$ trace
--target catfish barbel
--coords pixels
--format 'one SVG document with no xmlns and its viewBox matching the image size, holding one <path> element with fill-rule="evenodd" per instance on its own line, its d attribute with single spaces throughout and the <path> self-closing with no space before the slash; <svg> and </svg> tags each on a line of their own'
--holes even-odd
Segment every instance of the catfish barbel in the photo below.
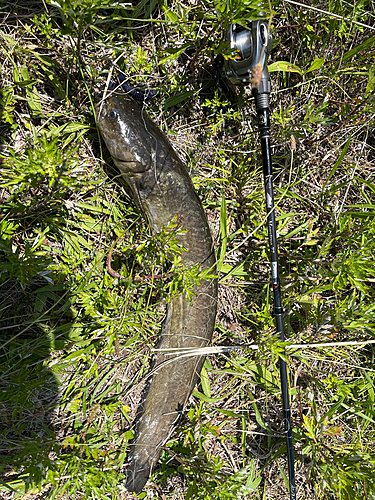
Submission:
<svg viewBox="0 0 375 500">
<path fill-rule="evenodd" d="M 200 270 L 211 269 L 214 273 L 216 261 L 211 234 L 205 213 L 186 168 L 163 133 L 147 115 L 143 107 L 124 94 L 113 93 L 96 106 L 97 120 L 100 131 L 113 160 L 131 190 L 136 201 L 148 219 L 154 234 L 158 232 L 178 215 L 186 232 L 178 235 L 179 242 L 186 250 L 182 255 L 182 262 L 187 268 L 200 264 Z M 176 424 L 198 379 L 204 360 L 204 355 L 181 358 L 168 363 L 174 356 L 158 353 L 153 367 L 154 373 L 148 385 L 137 419 L 136 432 L 130 451 L 125 487 L 128 491 L 138 493 L 142 490 L 161 454 L 163 446 L 171 435 Z M 173 297 L 168 306 L 166 318 L 163 324 L 158 349 L 207 347 L 214 331 L 217 301 L 217 279 L 201 281 L 200 285 L 195 285 L 191 303 L 183 293 Z"/>
</svg>

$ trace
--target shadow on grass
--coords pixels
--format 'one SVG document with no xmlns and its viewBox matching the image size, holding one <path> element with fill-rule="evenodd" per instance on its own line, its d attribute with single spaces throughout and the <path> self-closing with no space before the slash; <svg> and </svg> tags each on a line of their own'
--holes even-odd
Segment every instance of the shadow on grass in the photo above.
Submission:
<svg viewBox="0 0 375 500">
<path fill-rule="evenodd" d="M 43 235 L 65 223 L 63 204 L 55 204 L 53 218 L 45 192 L 38 193 L 36 189 L 43 185 L 43 177 L 36 175 L 34 192 L 31 181 L 28 189 L 18 189 L 17 184 L 3 185 L 0 191 L 0 498 L 8 498 L 6 491 L 24 491 L 33 483 L 41 484 L 50 470 L 56 467 L 54 460 L 58 457 L 61 446 L 58 439 L 60 427 L 56 413 L 59 402 L 59 381 L 54 371 L 47 365 L 52 353 L 65 350 L 74 336 L 74 314 L 71 302 L 72 292 L 64 274 L 50 270 L 54 259 L 53 255 L 60 244 L 56 241 L 49 241 Z M 6 145 L 11 142 L 11 126 L 5 120 L 6 116 L 4 92 L 0 91 L 0 134 L 3 145 L 0 158 L 1 179 L 7 179 L 8 172 L 12 173 L 13 165 L 8 161 Z M 38 197 L 47 202 L 38 205 Z"/>
<path fill-rule="evenodd" d="M 52 351 L 62 350 L 66 347 L 73 328 L 69 290 L 52 276 L 54 283 L 42 284 L 39 277 L 32 279 L 29 285 L 21 287 L 14 278 L 8 278 L 0 283 L 0 455 L 0 479 L 2 483 L 1 489 L 12 490 L 13 486 L 20 490 L 27 489 L 28 483 L 35 482 L 40 484 L 47 471 L 54 468 L 54 460 L 59 453 L 58 432 L 56 409 L 59 401 L 59 382 L 53 370 L 47 366 Z M 0 251 L 0 262 L 4 263 L 6 256 L 5 251 Z"/>
</svg>

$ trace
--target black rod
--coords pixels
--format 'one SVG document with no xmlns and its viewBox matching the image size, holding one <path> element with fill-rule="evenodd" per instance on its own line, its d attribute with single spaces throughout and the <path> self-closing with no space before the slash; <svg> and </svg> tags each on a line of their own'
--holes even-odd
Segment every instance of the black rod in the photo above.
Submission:
<svg viewBox="0 0 375 500">
<path fill-rule="evenodd" d="M 276 227 L 272 172 L 272 164 L 270 142 L 270 127 L 269 96 L 271 89 L 269 74 L 267 67 L 265 66 L 259 87 L 251 89 L 256 103 L 261 143 L 263 170 L 265 189 L 268 231 L 270 251 L 270 257 L 272 277 L 272 283 L 274 298 L 274 306 L 277 331 L 281 340 L 284 341 L 284 331 L 279 269 Z M 287 451 L 289 486 L 290 500 L 296 500 L 296 494 L 294 460 L 291 416 L 287 367 L 284 359 L 279 357 L 280 376 Z"/>
</svg>

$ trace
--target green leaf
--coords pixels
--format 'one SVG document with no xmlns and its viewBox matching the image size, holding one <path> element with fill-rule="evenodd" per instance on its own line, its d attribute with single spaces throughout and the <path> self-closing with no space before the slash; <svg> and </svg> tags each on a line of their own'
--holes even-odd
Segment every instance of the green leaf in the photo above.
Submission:
<svg viewBox="0 0 375 500">
<path fill-rule="evenodd" d="M 217 269 L 219 273 L 222 268 L 226 252 L 228 237 L 228 226 L 229 220 L 228 222 L 226 199 L 223 193 L 220 210 L 220 246 L 218 251 L 217 262 Z"/>
<path fill-rule="evenodd" d="M 323 186 L 322 190 L 323 192 L 325 188 L 337 169 L 340 165 L 346 154 L 351 140 L 351 133 L 349 137 L 347 140 L 341 153 L 329 175 Z"/>
<path fill-rule="evenodd" d="M 352 415 L 356 415 L 357 416 L 361 419 L 364 419 L 372 423 L 373 424 L 375 424 L 375 420 L 369 417 L 362 412 L 361 411 L 357 411 L 353 408 L 343 403 L 342 402 L 342 407 L 349 411 Z"/>
<path fill-rule="evenodd" d="M 89 212 L 105 214 L 109 215 L 111 213 L 111 209 L 107 209 L 102 206 L 98 206 L 92 205 L 88 203 L 84 202 L 78 202 L 77 205 L 80 208 L 88 210 Z"/>
<path fill-rule="evenodd" d="M 267 429 L 267 427 L 264 422 L 257 406 L 256 402 L 252 400 L 254 399 L 252 395 L 249 392 L 249 397 L 251 401 L 255 413 L 255 417 L 257 422 L 262 428 Z"/>
<path fill-rule="evenodd" d="M 82 349 L 77 350 L 70 354 L 64 357 L 65 362 L 66 361 L 70 360 L 74 360 L 78 358 L 83 354 L 86 354 L 88 349 L 84 348 Z"/>
<path fill-rule="evenodd" d="M 226 275 L 225 278 L 227 278 L 231 276 L 238 276 L 236 277 L 246 276 L 250 273 L 247 273 L 249 272 L 244 270 L 244 263 L 240 263 L 236 266 L 232 266 L 228 264 L 222 264 L 220 270 L 221 273 Z"/>
<path fill-rule="evenodd" d="M 288 490 L 289 491 L 290 491 L 289 484 L 289 479 L 287 475 L 282 468 L 278 462 L 277 460 L 276 462 L 277 464 L 281 474 L 283 478 L 285 483 L 286 483 Z"/>
<path fill-rule="evenodd" d="M 368 81 L 367 86 L 365 92 L 365 97 L 370 93 L 374 91 L 375 87 L 375 65 L 374 65 L 370 67 L 368 75 Z"/>
<path fill-rule="evenodd" d="M 250 477 L 248 480 L 244 489 L 244 493 L 250 493 L 256 491 L 260 484 L 262 480 L 262 477 L 258 477 L 254 480 L 250 480 Z"/>
<path fill-rule="evenodd" d="M 370 47 L 375 44 L 375 36 L 372 36 L 364 42 L 353 49 L 347 52 L 343 57 L 343 61 L 344 61 L 351 58 L 358 53 Z"/>
<path fill-rule="evenodd" d="M 234 412 L 230 410 L 220 409 L 222 408 L 216 408 L 216 409 L 218 412 L 223 414 L 229 417 L 240 419 L 244 417 L 243 416 Z"/>
<path fill-rule="evenodd" d="M 171 21 L 175 23 L 178 23 L 179 21 L 179 19 L 175 13 L 170 9 L 163 6 L 163 11 L 164 11 L 167 18 Z"/>
<path fill-rule="evenodd" d="M 193 396 L 207 403 L 216 403 L 216 402 L 221 400 L 223 398 L 213 398 L 209 397 L 195 389 L 192 393 Z"/>
<path fill-rule="evenodd" d="M 197 92 L 196 90 L 192 90 L 170 97 L 164 101 L 164 106 L 163 104 L 164 109 L 167 109 L 178 104 L 183 101 L 192 96 Z"/>
<path fill-rule="evenodd" d="M 315 58 L 314 62 L 312 64 L 309 69 L 306 70 L 305 73 L 306 74 L 312 71 L 319 69 L 324 63 L 325 59 L 323 58 Z"/>
<path fill-rule="evenodd" d="M 362 212 L 360 211 L 358 212 L 347 211 L 342 213 L 345 215 L 347 215 L 355 218 L 366 219 L 371 218 L 375 218 L 375 211 L 373 212 Z"/>
<path fill-rule="evenodd" d="M 304 73 L 302 69 L 295 65 L 289 62 L 285 61 L 278 61 L 268 66 L 269 73 L 270 72 L 288 72 L 297 73 L 303 77 Z"/>
<path fill-rule="evenodd" d="M 73 414 L 77 413 L 78 409 L 79 410 L 81 403 L 81 399 L 78 397 L 71 402 L 71 403 L 69 407 L 70 412 Z"/>
<path fill-rule="evenodd" d="M 202 388 L 205 395 L 209 398 L 211 398 L 210 382 L 209 381 L 207 372 L 204 366 L 203 365 L 200 376 Z"/>
<path fill-rule="evenodd" d="M 90 128 L 90 126 L 86 124 L 78 122 L 70 122 L 62 125 L 58 127 L 51 127 L 46 135 L 48 137 L 55 137 L 62 134 L 69 134 L 80 131 L 88 131 Z"/>
<path fill-rule="evenodd" d="M 29 80 L 19 81 L 15 82 L 15 86 L 23 88 L 24 87 L 31 87 L 31 88 L 35 85 L 36 81 L 37 80 L 33 80 L 27 79 Z"/>
</svg>

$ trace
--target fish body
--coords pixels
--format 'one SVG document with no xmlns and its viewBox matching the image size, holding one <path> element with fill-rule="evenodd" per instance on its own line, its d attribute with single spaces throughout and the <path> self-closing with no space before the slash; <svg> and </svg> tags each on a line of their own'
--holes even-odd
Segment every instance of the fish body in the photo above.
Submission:
<svg viewBox="0 0 375 500">
<path fill-rule="evenodd" d="M 147 217 L 154 233 L 158 232 L 178 215 L 186 232 L 178 235 L 181 245 L 188 250 L 182 254 L 182 263 L 188 267 L 199 264 L 201 270 L 210 269 L 215 272 L 215 257 L 211 234 L 204 210 L 185 166 L 181 161 L 166 137 L 147 115 L 143 107 L 125 95 L 114 93 L 97 105 L 97 118 L 100 131 L 110 153 L 125 180 L 130 187 L 138 204 Z M 158 352 L 154 365 L 154 372 L 146 390 L 146 396 L 142 403 L 137 420 L 135 436 L 129 452 L 129 464 L 125 486 L 128 491 L 138 493 L 142 490 L 161 454 L 162 448 L 170 436 L 196 383 L 204 361 L 204 356 L 185 357 L 169 362 L 173 357 Z M 201 281 L 196 287 L 190 303 L 182 293 L 172 298 L 168 306 L 166 317 L 162 327 L 158 348 L 198 348 L 208 346 L 214 330 L 217 301 L 217 279 Z"/>
</svg>

